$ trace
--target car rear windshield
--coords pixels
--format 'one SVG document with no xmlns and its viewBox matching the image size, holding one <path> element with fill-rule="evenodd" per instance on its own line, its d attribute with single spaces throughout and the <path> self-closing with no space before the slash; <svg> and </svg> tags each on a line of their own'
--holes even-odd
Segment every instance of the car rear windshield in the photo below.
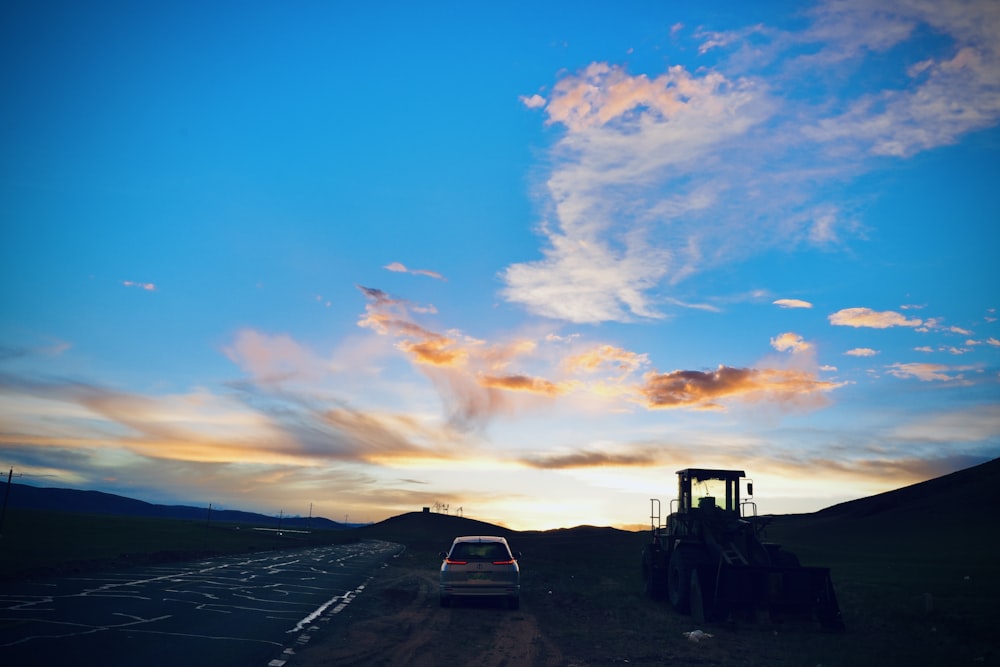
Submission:
<svg viewBox="0 0 1000 667">
<path fill-rule="evenodd" d="M 453 546 L 450 559 L 477 560 L 495 561 L 502 560 L 507 560 L 511 558 L 509 551 L 504 544 L 496 542 L 485 542 L 481 543 L 467 542 L 462 542 Z"/>
</svg>

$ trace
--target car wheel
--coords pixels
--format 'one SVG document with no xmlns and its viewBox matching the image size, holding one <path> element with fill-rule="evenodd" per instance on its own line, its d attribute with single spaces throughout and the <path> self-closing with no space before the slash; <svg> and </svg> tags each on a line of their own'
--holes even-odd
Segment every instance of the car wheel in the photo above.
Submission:
<svg viewBox="0 0 1000 667">
<path fill-rule="evenodd" d="M 443 595 L 439 599 L 439 603 L 441 608 L 447 608 L 451 607 L 451 597 Z"/>
<path fill-rule="evenodd" d="M 519 597 L 510 597 L 507 601 L 508 608 L 512 610 L 518 610 L 520 605 Z"/>
</svg>

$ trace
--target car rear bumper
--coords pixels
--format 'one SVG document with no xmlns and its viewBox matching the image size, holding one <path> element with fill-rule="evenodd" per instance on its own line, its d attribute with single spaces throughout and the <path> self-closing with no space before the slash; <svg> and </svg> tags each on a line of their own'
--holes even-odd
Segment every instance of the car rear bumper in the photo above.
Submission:
<svg viewBox="0 0 1000 667">
<path fill-rule="evenodd" d="M 449 585 L 440 585 L 440 596 L 446 597 L 519 597 L 519 586 L 468 585 Z"/>
</svg>

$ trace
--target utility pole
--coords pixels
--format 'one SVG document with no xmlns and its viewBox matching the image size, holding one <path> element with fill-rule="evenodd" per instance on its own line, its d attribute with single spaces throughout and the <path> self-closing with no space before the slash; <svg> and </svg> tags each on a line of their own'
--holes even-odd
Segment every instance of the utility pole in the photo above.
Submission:
<svg viewBox="0 0 1000 667">
<path fill-rule="evenodd" d="M 207 516 L 206 527 L 210 527 L 210 522 L 212 509 L 212 505 L 213 504 L 209 503 Z"/>
</svg>

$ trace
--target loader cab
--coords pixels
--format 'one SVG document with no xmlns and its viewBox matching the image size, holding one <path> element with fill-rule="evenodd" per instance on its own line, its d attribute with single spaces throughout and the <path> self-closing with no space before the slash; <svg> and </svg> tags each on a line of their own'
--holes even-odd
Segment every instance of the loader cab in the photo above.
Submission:
<svg viewBox="0 0 1000 667">
<path fill-rule="evenodd" d="M 678 513 L 687 513 L 694 509 L 707 511 L 718 510 L 738 514 L 741 506 L 740 495 L 740 480 L 745 477 L 744 471 L 732 470 L 704 469 L 689 468 L 678 471 Z"/>
</svg>

